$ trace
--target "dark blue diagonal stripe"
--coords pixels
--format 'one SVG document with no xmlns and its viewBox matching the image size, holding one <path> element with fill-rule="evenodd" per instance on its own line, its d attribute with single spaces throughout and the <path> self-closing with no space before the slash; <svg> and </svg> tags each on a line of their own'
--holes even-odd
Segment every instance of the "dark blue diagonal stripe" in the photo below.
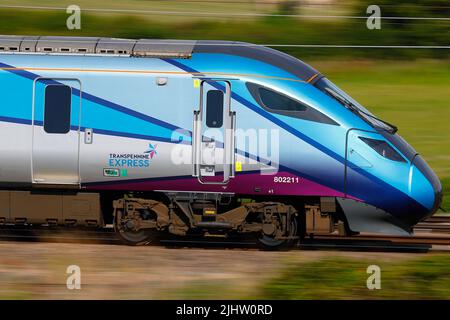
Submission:
<svg viewBox="0 0 450 320">
<path fill-rule="evenodd" d="M 96 103 L 109 108 L 154 124 L 172 130 L 183 129 L 176 126 L 161 120 L 125 107 L 115 103 L 82 91 L 81 94 L 83 99 Z M 41 77 L 41 76 L 25 70 L 19 69 L 13 69 L 16 67 L 9 65 L 0 62 L 0 68 L 12 68 L 4 70 L 10 72 L 19 76 L 34 80 L 37 78 Z M 61 84 L 57 81 L 49 79 L 47 81 L 46 79 L 42 82 L 50 84 Z M 72 88 L 73 95 L 80 96 L 80 89 Z M 188 132 L 187 130 L 184 131 Z"/>
<path fill-rule="evenodd" d="M 112 136 L 141 139 L 144 140 L 151 140 L 163 142 L 173 143 L 177 143 L 189 145 L 192 143 L 188 140 L 174 141 L 169 138 L 147 135 L 138 134 L 123 132 L 109 130 L 97 129 L 93 128 L 94 133 Z M 0 121 L 5 122 L 20 124 L 31 125 L 33 121 L 26 119 L 16 118 L 14 117 L 0 116 Z M 38 126 L 43 126 L 43 122 L 35 119 L 34 124 Z M 70 130 L 79 130 L 78 126 L 71 126 Z M 87 128 L 83 127 L 80 127 L 80 131 L 83 131 Z"/>
<path fill-rule="evenodd" d="M 18 118 L 13 117 L 1 116 L 0 117 L 0 121 L 14 123 L 20 124 L 24 124 L 31 125 L 32 124 L 31 120 Z"/>
</svg>

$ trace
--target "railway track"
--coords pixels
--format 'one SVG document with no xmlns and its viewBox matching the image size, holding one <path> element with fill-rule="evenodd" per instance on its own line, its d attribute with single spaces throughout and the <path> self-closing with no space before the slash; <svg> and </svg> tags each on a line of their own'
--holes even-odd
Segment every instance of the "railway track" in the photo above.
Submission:
<svg viewBox="0 0 450 320">
<path fill-rule="evenodd" d="M 436 215 L 431 217 L 415 226 L 415 231 L 418 232 L 425 232 L 427 231 L 433 233 L 449 233 L 450 235 L 450 215 L 444 215 L 440 214 L 442 215 Z"/>
<path fill-rule="evenodd" d="M 385 251 L 426 252 L 430 250 L 450 250 L 450 216 L 438 215 L 418 224 L 415 228 L 415 235 L 411 237 L 397 236 L 381 236 L 377 234 L 362 234 L 350 237 L 345 237 L 337 235 L 317 235 L 312 238 L 307 237 L 295 249 L 314 250 L 326 249 L 366 251 Z M 32 227 L 24 226 L 0 226 L 0 241 L 50 242 L 103 244 L 108 245 L 123 245 L 116 236 L 111 226 L 102 229 L 76 228 Z M 239 249 L 259 249 L 257 242 L 253 238 L 245 237 L 231 240 L 224 238 L 215 239 L 181 238 L 169 236 L 160 240 L 157 244 L 171 248 L 188 247 Z"/>
</svg>

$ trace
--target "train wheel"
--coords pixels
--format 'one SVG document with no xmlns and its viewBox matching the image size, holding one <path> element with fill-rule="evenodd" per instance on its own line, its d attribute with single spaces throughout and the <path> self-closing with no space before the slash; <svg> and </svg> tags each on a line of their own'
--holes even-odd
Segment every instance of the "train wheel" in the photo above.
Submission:
<svg viewBox="0 0 450 320">
<path fill-rule="evenodd" d="M 275 236 L 278 232 L 278 231 L 274 225 L 273 228 L 269 227 L 265 231 L 263 228 L 263 231 L 258 239 L 259 243 L 264 247 L 262 248 L 271 250 L 285 248 L 292 246 L 294 243 L 294 239 L 276 239 Z M 290 238 L 294 238 L 297 234 L 297 221 L 294 216 L 290 223 L 289 233 L 286 236 Z"/>
<path fill-rule="evenodd" d="M 155 230 L 143 229 L 139 230 L 135 230 L 133 220 L 127 220 L 123 219 L 121 214 L 116 214 L 114 218 L 114 228 L 117 235 L 125 244 L 134 246 L 147 245 L 156 242 L 159 238 L 159 233 Z"/>
</svg>

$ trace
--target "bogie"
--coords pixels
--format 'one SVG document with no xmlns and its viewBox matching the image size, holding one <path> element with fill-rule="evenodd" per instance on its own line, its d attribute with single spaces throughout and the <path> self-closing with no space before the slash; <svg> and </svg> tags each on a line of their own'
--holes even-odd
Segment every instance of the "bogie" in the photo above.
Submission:
<svg viewBox="0 0 450 320">
<path fill-rule="evenodd" d="M 293 206 L 277 202 L 258 202 L 236 203 L 236 207 L 230 208 L 229 203 L 224 211 L 217 202 L 209 200 L 197 200 L 194 196 L 178 195 L 170 195 L 168 204 L 158 201 L 136 198 L 124 198 L 114 201 L 114 218 L 115 228 L 121 238 L 130 243 L 138 245 L 150 242 L 156 231 L 165 232 L 180 236 L 190 235 L 209 236 L 219 236 L 226 237 L 239 234 L 251 234 L 257 237 L 259 243 L 266 247 L 273 248 L 293 244 L 297 240 L 298 224 L 297 226 L 298 212 Z"/>
</svg>

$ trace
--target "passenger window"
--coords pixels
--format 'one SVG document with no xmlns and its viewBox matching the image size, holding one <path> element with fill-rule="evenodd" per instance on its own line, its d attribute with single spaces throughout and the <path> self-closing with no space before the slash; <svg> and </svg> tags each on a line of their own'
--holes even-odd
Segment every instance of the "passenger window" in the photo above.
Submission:
<svg viewBox="0 0 450 320">
<path fill-rule="evenodd" d="M 335 125 L 339 126 L 339 124 L 321 112 L 308 105 L 276 91 L 253 83 L 247 82 L 246 85 L 255 100 L 265 109 L 270 112 L 305 120 L 326 124 Z"/>
<path fill-rule="evenodd" d="M 53 134 L 64 134 L 69 132 L 70 128 L 71 102 L 71 87 L 64 85 L 47 85 L 45 91 L 44 121 L 44 128 L 45 132 Z"/>
<path fill-rule="evenodd" d="M 218 128 L 222 127 L 223 123 L 223 117 L 224 97 L 224 93 L 220 90 L 211 90 L 207 92 L 206 115 L 206 125 L 211 128 Z"/>
</svg>

